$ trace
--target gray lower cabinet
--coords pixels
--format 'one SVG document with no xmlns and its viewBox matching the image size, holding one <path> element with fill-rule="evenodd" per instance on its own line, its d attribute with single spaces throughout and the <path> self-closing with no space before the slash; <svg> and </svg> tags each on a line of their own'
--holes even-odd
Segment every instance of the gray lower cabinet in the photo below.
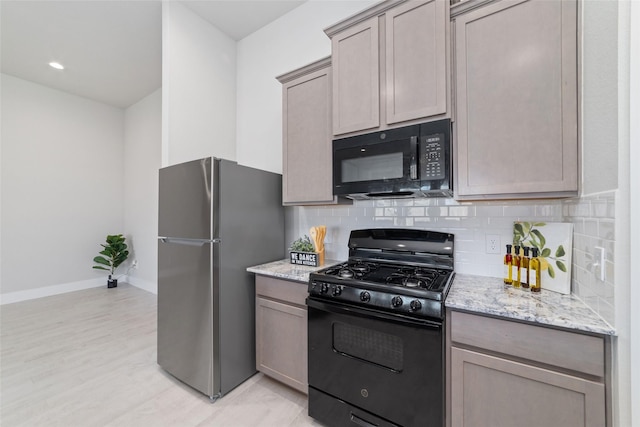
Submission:
<svg viewBox="0 0 640 427">
<path fill-rule="evenodd" d="M 454 64 L 456 171 L 456 198 L 466 200 L 574 196 L 578 190 L 578 26 L 577 1 L 517 0 L 477 1 L 471 0 L 452 7 Z"/>
<path fill-rule="evenodd" d="M 303 393 L 308 394 L 307 367 L 307 312 L 305 301 L 307 294 L 307 286 L 303 283 L 283 280 L 265 276 L 256 275 L 256 369 L 261 372 Z"/>
<path fill-rule="evenodd" d="M 448 342 L 447 349 L 448 358 L 447 381 L 448 388 L 447 417 L 449 427 L 493 426 L 550 427 L 581 426 L 598 427 L 609 425 L 606 409 L 606 379 L 608 345 L 605 337 L 549 328 L 456 311 L 447 311 Z"/>
<path fill-rule="evenodd" d="M 282 84 L 283 104 L 283 205 L 304 205 L 333 204 L 337 203 L 337 198 L 333 196 L 332 165 L 331 104 L 331 62 L 329 57 L 277 77 Z"/>
</svg>

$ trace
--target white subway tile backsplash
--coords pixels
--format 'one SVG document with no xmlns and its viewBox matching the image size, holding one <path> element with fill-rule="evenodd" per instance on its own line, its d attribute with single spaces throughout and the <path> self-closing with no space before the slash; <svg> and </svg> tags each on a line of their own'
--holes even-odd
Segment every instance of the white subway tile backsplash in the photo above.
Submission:
<svg viewBox="0 0 640 427">
<path fill-rule="evenodd" d="M 405 215 L 411 217 L 418 217 L 425 216 L 425 208 L 423 207 L 418 207 L 412 206 L 414 207 L 409 207 L 405 208 Z"/>
<path fill-rule="evenodd" d="M 451 198 L 395 199 L 385 199 L 370 201 L 356 201 L 351 205 L 287 208 L 287 238 L 308 234 L 311 226 L 323 224 L 327 225 L 326 249 L 328 258 L 340 260 L 348 257 L 348 238 L 351 230 L 374 227 L 410 227 L 453 233 L 455 237 L 455 270 L 460 273 L 499 277 L 503 274 L 502 255 L 485 254 L 486 234 L 500 235 L 502 248 L 512 241 L 513 221 L 532 220 L 574 223 L 572 279 L 572 291 L 613 326 L 614 299 L 615 241 L 615 191 L 596 195 L 564 200 L 540 200 L 459 202 Z M 595 276 L 594 261 L 595 246 L 605 247 L 606 268 L 606 282 L 597 281 Z"/>
<path fill-rule="evenodd" d="M 541 205 L 535 205 L 535 216 L 544 218 L 547 217 L 558 217 L 562 215 L 562 207 L 558 205 L 545 204 Z"/>
<path fill-rule="evenodd" d="M 401 207 L 414 206 L 414 199 L 393 199 L 392 201 L 392 205 L 394 206 Z"/>
<path fill-rule="evenodd" d="M 446 217 L 448 214 L 448 207 L 443 207 L 431 206 L 426 208 L 426 216 L 435 217 Z"/>
<path fill-rule="evenodd" d="M 427 216 L 423 217 L 418 217 L 414 218 L 414 223 L 417 227 L 424 228 L 428 228 L 433 227 L 436 222 L 436 218 L 434 217 L 430 217 Z"/>
<path fill-rule="evenodd" d="M 476 208 L 476 215 L 479 217 L 503 217 L 503 207 L 494 205 L 477 205 Z"/>
<path fill-rule="evenodd" d="M 388 217 L 393 217 L 398 216 L 400 211 L 398 208 L 394 207 L 388 207 L 384 209 L 384 213 L 383 216 Z"/>
<path fill-rule="evenodd" d="M 449 216 L 464 217 L 475 216 L 475 207 L 473 206 L 451 206 L 448 208 L 449 214 Z"/>
<path fill-rule="evenodd" d="M 615 223 L 613 219 L 603 218 L 598 223 L 598 237 L 608 240 L 615 240 Z"/>
<path fill-rule="evenodd" d="M 531 206 L 525 205 L 521 206 L 517 205 L 512 205 L 510 206 L 504 206 L 503 211 L 503 215 L 506 217 L 512 217 L 518 220 L 523 220 L 530 217 L 535 216 L 535 206 Z"/>
<path fill-rule="evenodd" d="M 615 207 L 615 191 L 602 194 L 564 201 L 565 220 L 574 223 L 574 249 L 572 287 L 572 291 L 603 318 L 607 322 L 614 326 L 614 285 Z M 601 267 L 595 247 L 605 247 L 605 265 Z M 605 282 L 599 279 L 599 271 L 604 267 L 606 274 Z"/>
</svg>

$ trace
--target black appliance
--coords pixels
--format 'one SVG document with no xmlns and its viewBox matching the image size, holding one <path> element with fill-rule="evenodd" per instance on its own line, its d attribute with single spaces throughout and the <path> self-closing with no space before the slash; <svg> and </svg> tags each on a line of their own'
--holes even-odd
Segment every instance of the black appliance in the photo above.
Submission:
<svg viewBox="0 0 640 427">
<path fill-rule="evenodd" d="M 451 197 L 453 193 L 452 161 L 451 150 L 451 123 L 449 119 L 436 121 L 334 140 L 333 145 L 333 173 L 334 195 L 341 196 L 356 200 L 383 198 Z"/>
<path fill-rule="evenodd" d="M 454 234 L 412 229 L 365 229 L 352 231 L 349 240 L 349 257 L 346 262 L 311 273 L 308 286 L 308 345 L 309 415 L 330 427 L 352 426 L 443 426 L 445 397 L 444 373 L 445 365 L 444 302 L 454 277 Z"/>
</svg>

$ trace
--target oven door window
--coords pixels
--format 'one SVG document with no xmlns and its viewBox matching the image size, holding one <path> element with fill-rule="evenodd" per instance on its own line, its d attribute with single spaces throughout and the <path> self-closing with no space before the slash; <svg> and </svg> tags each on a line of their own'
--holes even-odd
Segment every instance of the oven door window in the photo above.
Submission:
<svg viewBox="0 0 640 427">
<path fill-rule="evenodd" d="M 404 344 L 402 339 L 398 336 L 385 333 L 344 323 L 337 322 L 333 324 L 333 346 L 334 350 L 344 355 L 349 356 L 398 372 L 402 371 L 404 358 L 403 353 Z"/>
</svg>

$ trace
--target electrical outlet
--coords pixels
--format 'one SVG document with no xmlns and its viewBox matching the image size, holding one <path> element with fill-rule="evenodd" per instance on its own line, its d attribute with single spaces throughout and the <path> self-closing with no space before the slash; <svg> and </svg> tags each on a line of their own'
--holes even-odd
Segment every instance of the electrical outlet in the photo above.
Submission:
<svg viewBox="0 0 640 427">
<path fill-rule="evenodd" d="M 138 267 L 138 262 L 137 260 L 133 260 L 131 266 L 133 269 L 137 269 Z"/>
<path fill-rule="evenodd" d="M 491 254 L 501 254 L 500 236 L 498 235 L 487 234 L 485 243 L 486 245 L 486 253 Z"/>
</svg>

